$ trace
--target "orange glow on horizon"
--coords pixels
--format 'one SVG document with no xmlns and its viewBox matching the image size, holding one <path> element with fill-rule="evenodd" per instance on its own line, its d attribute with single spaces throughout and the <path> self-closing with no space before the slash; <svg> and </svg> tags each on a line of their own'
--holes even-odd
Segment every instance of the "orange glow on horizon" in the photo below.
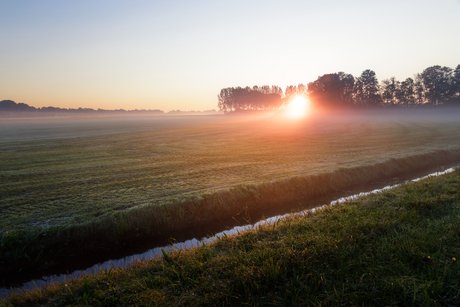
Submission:
<svg viewBox="0 0 460 307">
<path fill-rule="evenodd" d="M 294 118 L 300 118 L 304 117 L 308 114 L 310 107 L 310 103 L 305 97 L 301 96 L 295 96 L 291 101 L 291 102 L 287 108 L 285 114 L 287 117 Z"/>
</svg>

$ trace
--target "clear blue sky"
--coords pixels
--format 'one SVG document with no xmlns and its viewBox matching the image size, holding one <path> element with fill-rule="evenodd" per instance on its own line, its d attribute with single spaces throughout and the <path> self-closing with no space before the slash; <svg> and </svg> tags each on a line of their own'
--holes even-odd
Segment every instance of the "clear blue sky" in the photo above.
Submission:
<svg viewBox="0 0 460 307">
<path fill-rule="evenodd" d="M 358 76 L 365 69 L 373 69 L 380 80 L 394 76 L 400 80 L 410 77 L 429 66 L 440 65 L 455 68 L 460 62 L 460 0 L 431 0 L 346 1 L 342 0 L 302 1 L 287 0 L 283 1 L 147 1 L 141 0 L 119 1 L 114 0 L 98 1 L 0 0 L 0 100 L 9 99 L 38 107 L 42 106 L 140 109 L 185 110 L 203 110 L 217 108 L 216 96 L 221 88 L 233 86 L 278 85 L 284 89 L 287 85 L 312 82 L 320 75 L 341 71 Z"/>
</svg>

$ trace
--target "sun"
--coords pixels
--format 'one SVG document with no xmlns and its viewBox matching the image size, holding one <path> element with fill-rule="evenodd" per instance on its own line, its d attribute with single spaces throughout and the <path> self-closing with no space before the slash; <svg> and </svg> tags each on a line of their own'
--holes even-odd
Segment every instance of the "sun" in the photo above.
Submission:
<svg viewBox="0 0 460 307">
<path fill-rule="evenodd" d="M 309 108 L 309 102 L 305 97 L 301 96 L 297 96 L 292 99 L 290 104 L 289 105 L 286 110 L 286 116 L 293 118 L 300 118 L 306 116 L 308 112 Z"/>
</svg>

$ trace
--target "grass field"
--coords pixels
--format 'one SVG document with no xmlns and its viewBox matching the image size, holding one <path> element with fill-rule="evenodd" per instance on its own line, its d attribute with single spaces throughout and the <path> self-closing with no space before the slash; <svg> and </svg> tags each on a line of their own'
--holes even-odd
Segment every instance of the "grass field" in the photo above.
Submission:
<svg viewBox="0 0 460 307">
<path fill-rule="evenodd" d="M 397 188 L 317 211 L 307 216 L 295 216 L 236 236 L 220 238 L 216 243 L 179 253 L 164 254 L 163 258 L 139 263 L 128 269 L 110 269 L 63 284 L 50 285 L 47 289 L 13 294 L 6 300 L 0 301 L 1 306 L 164 306 L 332 306 L 458 306 L 460 302 L 460 222 L 460 170 L 453 173 L 403 185 Z"/>
<path fill-rule="evenodd" d="M 460 150 L 460 117 L 458 113 L 446 115 L 422 113 L 417 116 L 385 115 L 316 116 L 300 121 L 290 121 L 273 117 L 245 118 L 226 116 L 171 117 L 102 119 L 94 118 L 73 119 L 19 120 L 7 119 L 0 122 L 0 203 L 1 259 L 17 259 L 27 255 L 29 241 L 53 237 L 58 241 L 65 241 L 71 229 L 75 235 L 82 225 L 109 225 L 116 230 L 106 236 L 122 235 L 136 228 L 146 234 L 165 230 L 168 223 L 177 228 L 186 217 L 197 215 L 196 207 L 180 205 L 207 199 L 231 198 L 235 191 L 244 192 L 245 187 L 258 187 L 262 185 L 327 173 L 339 169 L 360 167 L 418 154 L 429 154 L 440 150 L 455 151 Z M 126 217 L 148 216 L 145 212 L 166 212 L 147 224 L 137 224 Z M 217 208 L 201 219 L 212 219 L 218 210 L 233 215 L 243 204 L 237 209 Z M 83 242 L 98 234 L 91 233 L 84 236 Z M 80 234 L 89 228 L 81 228 Z M 167 210 L 174 207 L 174 212 Z"/>
</svg>

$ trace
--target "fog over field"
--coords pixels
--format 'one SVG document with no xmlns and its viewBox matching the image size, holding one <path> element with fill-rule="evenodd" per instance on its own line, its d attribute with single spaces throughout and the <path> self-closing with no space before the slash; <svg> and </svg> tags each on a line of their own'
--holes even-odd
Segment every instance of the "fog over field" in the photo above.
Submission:
<svg viewBox="0 0 460 307">
<path fill-rule="evenodd" d="M 365 110 L 309 110 L 306 116 L 298 117 L 289 112 L 236 112 L 225 115 L 199 116 L 8 118 L 0 122 L 0 228 L 1 234 L 0 269 L 7 283 L 23 263 L 58 263 L 70 253 L 75 255 L 120 248 L 120 242 L 135 244 L 136 240 L 193 228 L 204 223 L 217 222 L 237 216 L 244 217 L 249 221 L 251 212 L 263 213 L 265 209 L 281 206 L 287 201 L 300 203 L 307 199 L 352 186 L 385 179 L 428 167 L 445 167 L 460 161 L 460 111 L 456 108 Z"/>
<path fill-rule="evenodd" d="M 160 206 L 178 202 L 185 202 L 188 198 L 225 191 L 237 186 L 254 185 L 290 178 L 328 172 L 338 169 L 378 163 L 391 159 L 443 150 L 458 150 L 460 146 L 460 125 L 458 110 L 432 113 L 425 110 L 405 115 L 400 112 L 360 113 L 345 115 L 317 115 L 295 120 L 279 115 L 255 116 L 214 116 L 115 118 L 60 118 L 38 119 L 9 119 L 0 123 L 1 196 L 3 236 L 7 231 L 32 230 L 38 227 L 61 226 L 67 223 L 78 224 L 109 216 L 115 212 L 135 208 Z"/>
<path fill-rule="evenodd" d="M 67 306 L 94 305 L 121 306 L 154 305 L 238 306 L 242 305 L 317 306 L 330 305 L 383 306 L 434 305 L 459 306 L 460 227 L 456 220 L 460 207 L 460 62 L 460 0 L 317 1 L 208 1 L 85 0 L 81 1 L 2 1 L 0 8 L 0 250 L 0 306 Z M 8 288 L 46 276 L 89 267 L 100 262 L 129 255 L 195 237 L 199 239 L 239 226 L 312 208 L 314 213 L 286 219 L 177 254 L 162 251 L 160 259 L 106 271 L 28 293 L 9 293 Z M 402 184 L 398 189 L 330 208 L 323 206 L 336 198 L 380 188 L 392 184 Z M 404 181 L 452 168 L 452 174 L 411 186 Z"/>
<path fill-rule="evenodd" d="M 172 117 L 126 116 L 118 117 L 78 117 L 12 118 L 4 118 L 0 123 L 1 141 L 22 141 L 46 139 L 60 138 L 64 139 L 69 138 L 78 138 L 125 133 L 132 133 L 144 131 L 153 131 L 157 132 L 172 129 L 186 125 L 194 124 L 198 124 L 204 120 L 209 122 L 214 117 L 202 117 L 198 118 L 183 116 Z"/>
</svg>

